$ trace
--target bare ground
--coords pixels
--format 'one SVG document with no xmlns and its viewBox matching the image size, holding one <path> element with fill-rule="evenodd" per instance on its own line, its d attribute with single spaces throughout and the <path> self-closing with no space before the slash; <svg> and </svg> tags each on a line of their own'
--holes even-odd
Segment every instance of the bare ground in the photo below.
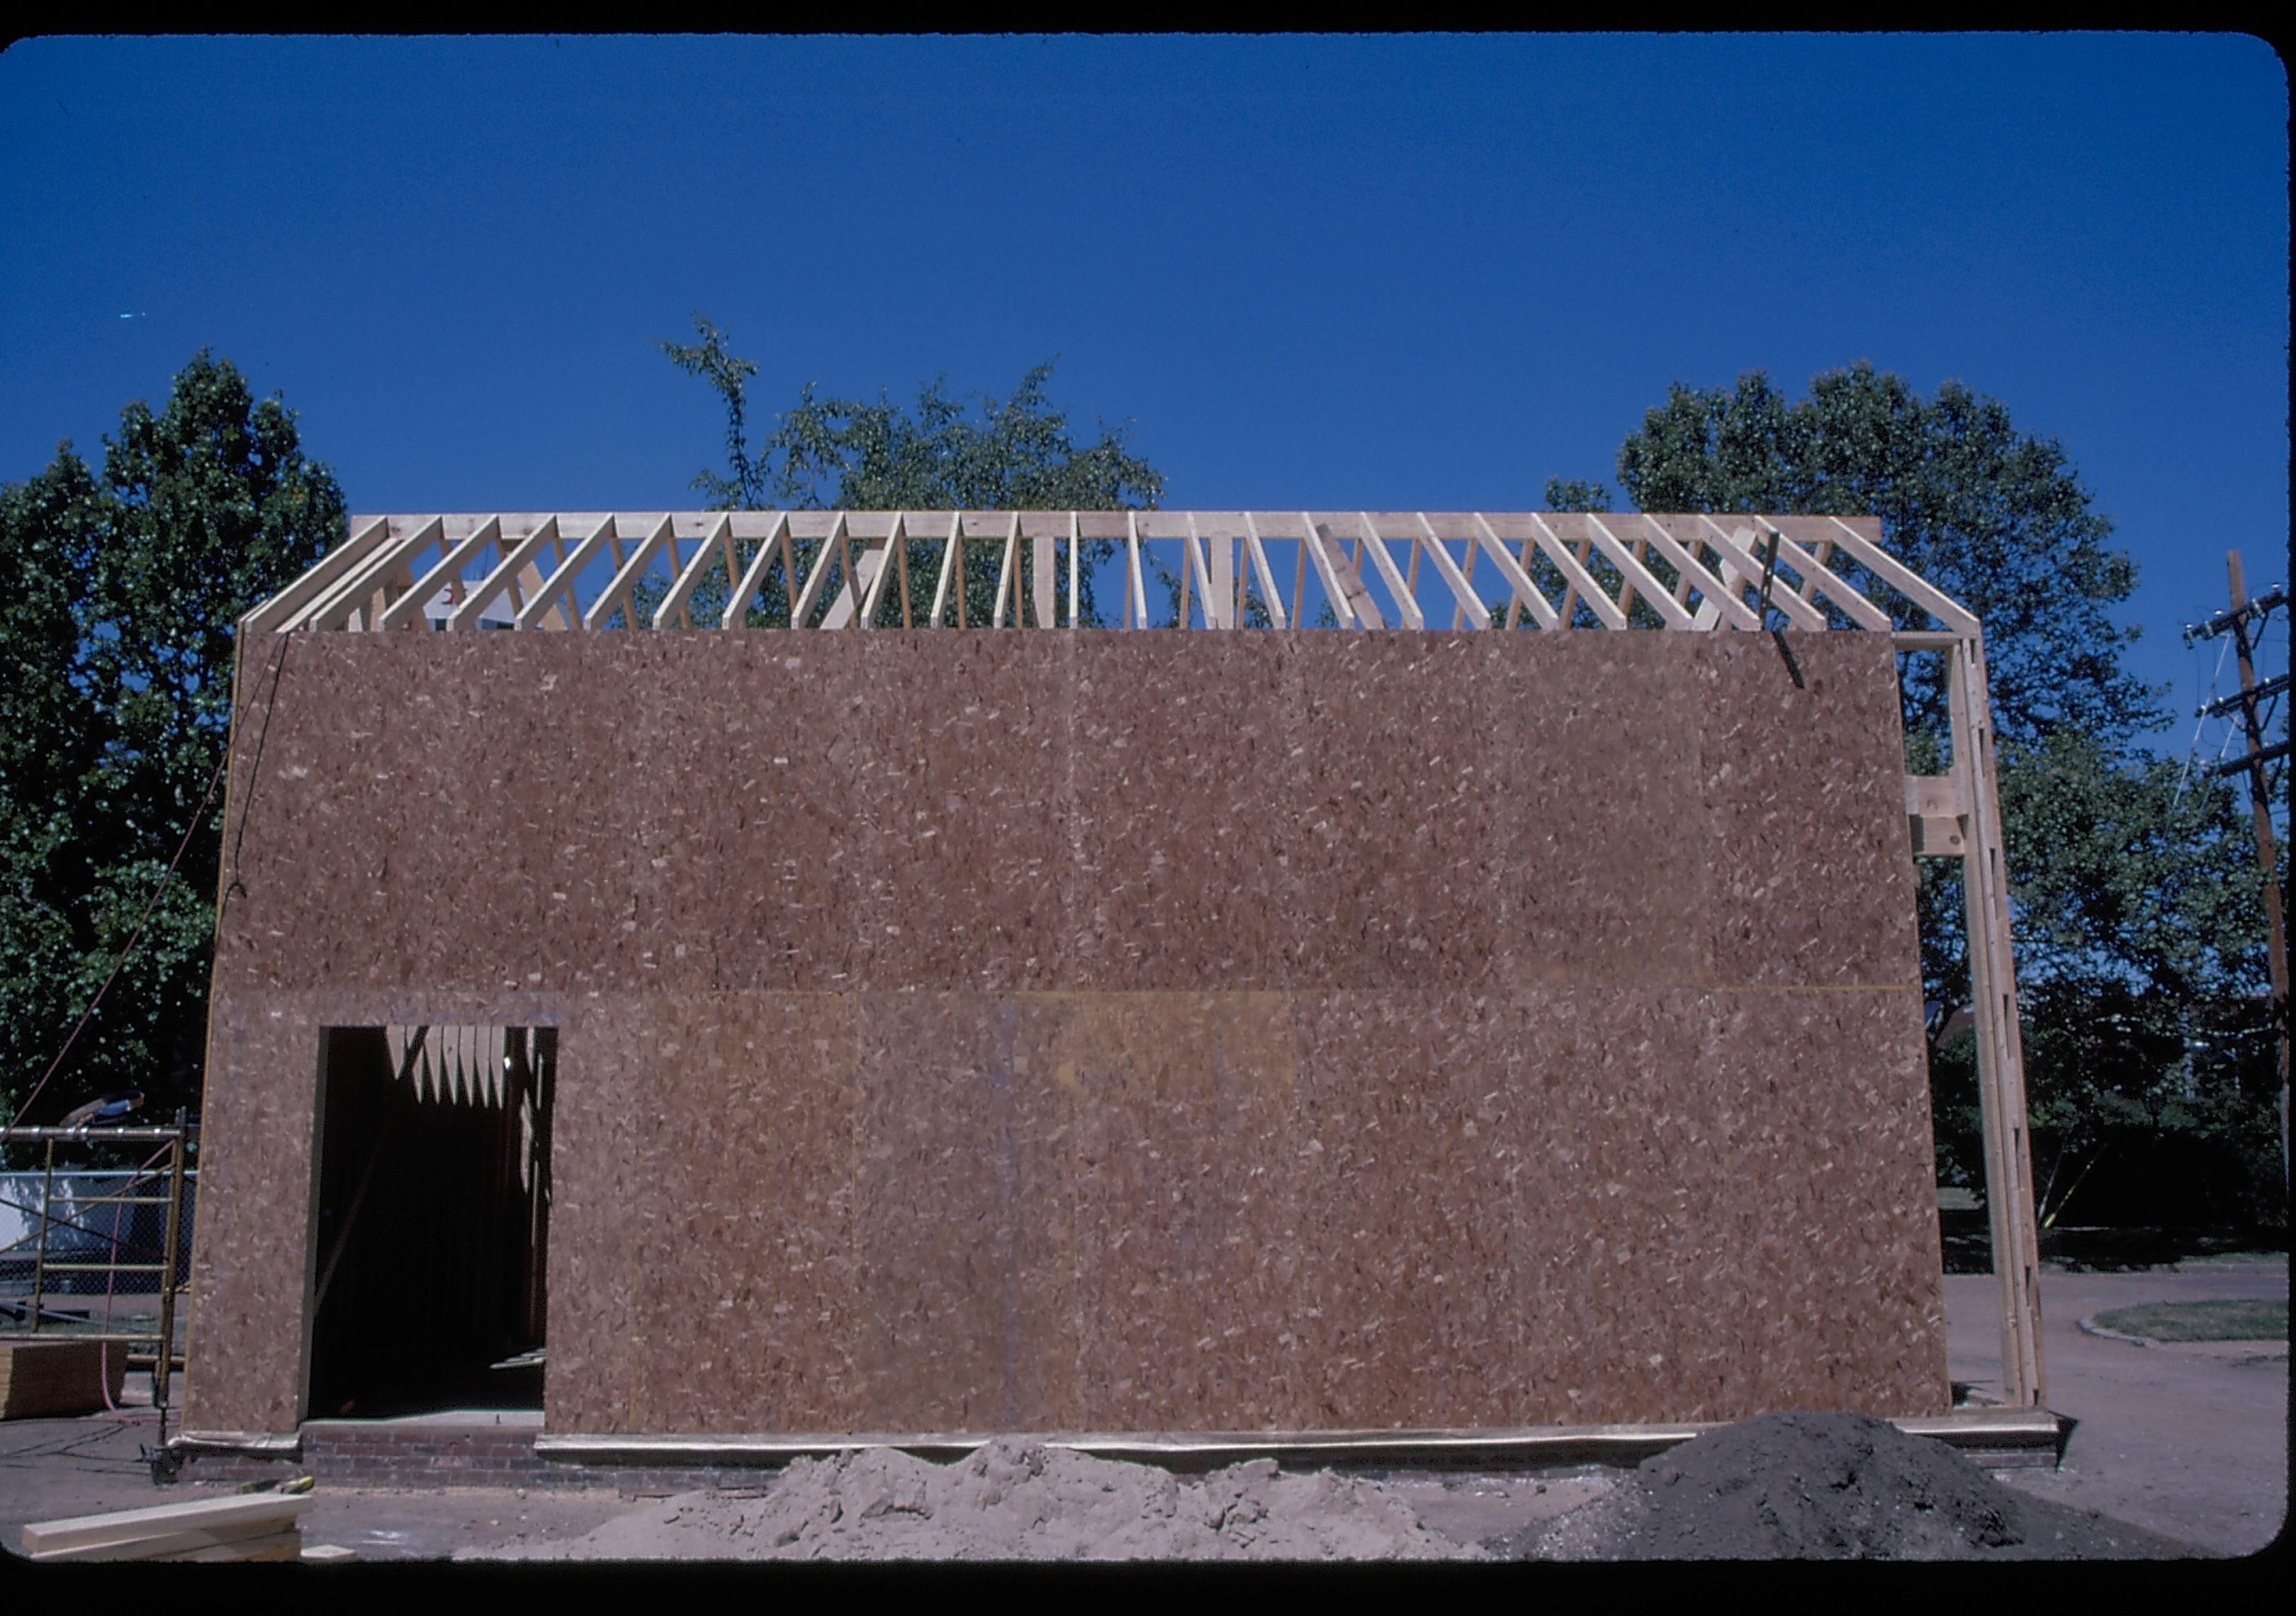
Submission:
<svg viewBox="0 0 2296 1616">
<path fill-rule="evenodd" d="M 1128 1477 L 1103 1493 L 1096 1460 L 1009 1444 L 981 1463 L 980 1476 L 943 1478 L 943 1500 L 1070 1552 L 1104 1530 L 1144 1556 L 1275 1558 L 1636 1554 L 1735 1539 L 1743 1556 L 1776 1539 L 1818 1555 L 1956 1553 L 1935 1530 L 1940 1521 L 1974 1522 L 1975 1557 L 2144 1557 L 2187 1547 L 2212 1555 L 2255 1554 L 2282 1532 L 2287 1505 L 2287 1356 L 2258 1344 L 2146 1349 L 2081 1333 L 2077 1320 L 2112 1307 L 2148 1302 L 2287 1294 L 2283 1259 L 2189 1262 L 2182 1269 L 2097 1275 L 2045 1272 L 2042 1285 L 2051 1407 L 2077 1419 L 2062 1468 L 1927 1477 L 1901 1468 L 1956 1456 L 1924 1442 L 1921 1460 L 1856 1453 L 1857 1433 L 1818 1433 L 1758 1453 L 1681 1448 L 1636 1472 L 1588 1468 L 1537 1475 L 1392 1474 L 1374 1479 L 1236 1466 L 1212 1478 Z M 666 1531 L 685 1554 L 713 1554 L 811 1521 L 784 1545 L 902 1555 L 893 1534 L 940 1508 L 922 1461 L 889 1454 L 866 1464 L 824 1462 L 752 1497 L 647 1500 L 632 1495 L 483 1489 L 320 1489 L 305 1518 L 307 1541 L 340 1543 L 367 1559 L 447 1559 L 474 1550 L 518 1559 L 615 1554 L 616 1533 Z M 0 1546 L 12 1552 L 21 1522 L 201 1495 L 207 1489 L 155 1489 L 139 1451 L 157 1432 L 151 1409 L 130 1407 L 97 1418 L 0 1423 Z M 1998 1352 L 1989 1276 L 1947 1279 L 1953 1379 L 1997 1391 Z M 1110 1519 L 1094 1525 L 1039 1506 L 1071 1483 L 1086 1485 Z M 1776 1487 L 1767 1521 L 1729 1481 L 1760 1471 Z M 1667 1491 L 1706 1502 L 1666 1525 L 1652 1500 Z M 1816 1516 L 1795 1515 L 1795 1497 L 1821 1476 Z M 2020 1545 L 1984 1542 L 1996 1515 L 2021 1535 Z M 1911 1509 L 1906 1497 L 1925 1486 L 1930 1509 Z"/>
</svg>

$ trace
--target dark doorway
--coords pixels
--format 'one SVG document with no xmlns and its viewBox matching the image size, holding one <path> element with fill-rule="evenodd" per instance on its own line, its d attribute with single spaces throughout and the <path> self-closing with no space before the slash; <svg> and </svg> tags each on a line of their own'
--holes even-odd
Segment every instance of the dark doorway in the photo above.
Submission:
<svg viewBox="0 0 2296 1616">
<path fill-rule="evenodd" d="M 553 1029 L 432 1025 L 324 1029 L 320 1053 L 316 1177 L 309 1284 L 307 1417 L 379 1416 L 464 1408 L 538 1408 L 542 1404 L 551 1103 L 554 1084 L 555 1034 Z"/>
</svg>

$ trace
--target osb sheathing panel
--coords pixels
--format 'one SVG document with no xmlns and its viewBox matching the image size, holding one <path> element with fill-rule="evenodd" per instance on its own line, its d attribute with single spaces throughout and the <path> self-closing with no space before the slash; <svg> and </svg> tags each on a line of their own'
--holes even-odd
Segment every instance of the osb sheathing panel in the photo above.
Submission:
<svg viewBox="0 0 2296 1616">
<path fill-rule="evenodd" d="M 299 636 L 258 646 L 243 675 L 218 959 L 189 1425 L 283 1431 L 297 1413 L 317 1028 L 390 1021 L 488 1020 L 561 1027 L 551 1250 L 548 1424 L 603 1432 L 1447 1426 L 1725 1418 L 1784 1406 L 1933 1411 L 1948 1395 L 1893 660 L 1880 636 L 1795 636 L 1808 688 L 1796 690 L 1767 636 L 1151 634 Z"/>
</svg>

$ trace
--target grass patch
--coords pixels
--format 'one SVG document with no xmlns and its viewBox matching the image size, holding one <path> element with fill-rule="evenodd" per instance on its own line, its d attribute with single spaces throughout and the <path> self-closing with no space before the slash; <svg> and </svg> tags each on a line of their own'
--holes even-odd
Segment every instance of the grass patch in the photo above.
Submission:
<svg viewBox="0 0 2296 1616">
<path fill-rule="evenodd" d="M 2144 1305 L 2114 1309 L 2096 1315 L 2096 1322 L 2109 1330 L 2162 1341 L 2283 1341 L 2288 1339 L 2288 1305 L 2285 1300 L 2239 1300 Z"/>
</svg>

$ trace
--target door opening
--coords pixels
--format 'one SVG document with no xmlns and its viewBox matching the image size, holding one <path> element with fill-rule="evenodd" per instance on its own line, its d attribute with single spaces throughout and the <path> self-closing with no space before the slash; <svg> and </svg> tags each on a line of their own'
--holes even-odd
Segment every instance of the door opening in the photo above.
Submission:
<svg viewBox="0 0 2296 1616">
<path fill-rule="evenodd" d="M 555 1029 L 490 1025 L 325 1028 L 321 1038 L 314 1205 L 306 1313 L 306 1417 L 364 1417 L 468 1408 L 542 1407 L 551 1112 L 556 1048 Z"/>
</svg>

